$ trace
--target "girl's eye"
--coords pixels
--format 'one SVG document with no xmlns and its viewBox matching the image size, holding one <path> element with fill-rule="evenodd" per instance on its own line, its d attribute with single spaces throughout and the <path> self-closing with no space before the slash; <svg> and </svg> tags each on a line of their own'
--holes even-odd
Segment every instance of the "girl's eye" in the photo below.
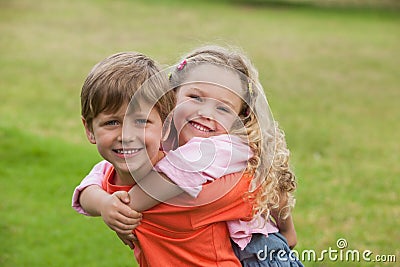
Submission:
<svg viewBox="0 0 400 267">
<path fill-rule="evenodd" d="M 227 107 L 223 106 L 220 106 L 216 108 L 221 111 L 226 113 L 230 113 L 232 111 Z"/>
<path fill-rule="evenodd" d="M 105 122 L 105 125 L 108 125 L 113 126 L 117 125 L 120 123 L 116 120 L 112 120 Z"/>
<path fill-rule="evenodd" d="M 202 101 L 202 98 L 200 96 L 192 94 L 193 95 L 189 95 L 189 98 L 193 99 L 200 102 Z"/>
</svg>

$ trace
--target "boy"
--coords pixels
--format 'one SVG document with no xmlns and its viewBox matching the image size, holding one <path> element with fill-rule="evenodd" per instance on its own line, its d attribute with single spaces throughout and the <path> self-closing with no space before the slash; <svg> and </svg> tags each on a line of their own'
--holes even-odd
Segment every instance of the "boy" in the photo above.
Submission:
<svg viewBox="0 0 400 267">
<path fill-rule="evenodd" d="M 82 120 L 89 142 L 96 145 L 100 154 L 108 163 L 102 164 L 100 172 L 106 172 L 107 176 L 100 185 L 106 191 L 94 190 L 95 194 L 101 194 L 105 198 L 100 198 L 108 201 L 97 202 L 91 205 L 92 198 L 86 198 L 87 194 L 91 188 L 84 190 L 85 186 L 81 184 L 82 193 L 79 198 L 89 205 L 83 207 L 88 215 L 98 216 L 111 206 L 116 205 L 125 197 L 125 202 L 129 203 L 129 198 L 122 191 L 128 191 L 135 183 L 131 173 L 135 173 L 139 177 L 149 172 L 154 164 L 162 158 L 163 154 L 159 149 L 162 132 L 163 122 L 174 107 L 175 100 L 173 91 L 167 92 L 168 82 L 164 76 L 159 74 L 159 69 L 154 61 L 142 54 L 133 52 L 122 52 L 110 56 L 95 65 L 87 77 L 82 88 L 81 97 Z M 122 205 L 126 214 L 130 214 L 131 220 L 125 223 L 136 226 L 142 215 Z M 107 193 L 116 192 L 112 196 Z M 107 218 L 103 217 L 108 226 Z M 133 101 L 129 102 L 135 94 Z"/>
</svg>

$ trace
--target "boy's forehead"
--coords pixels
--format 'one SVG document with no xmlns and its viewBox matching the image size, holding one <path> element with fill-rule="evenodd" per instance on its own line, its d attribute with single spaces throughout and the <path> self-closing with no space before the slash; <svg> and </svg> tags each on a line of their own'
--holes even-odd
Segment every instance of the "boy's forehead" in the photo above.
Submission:
<svg viewBox="0 0 400 267">
<path fill-rule="evenodd" d="M 127 112 L 128 115 L 139 112 L 142 113 L 149 113 L 155 108 L 154 104 L 150 103 L 147 101 L 136 101 L 136 99 L 133 99 L 129 104 Z"/>
<path fill-rule="evenodd" d="M 128 108 L 128 102 L 124 102 L 119 105 L 116 104 L 107 106 L 101 110 L 98 114 L 108 115 L 125 114 Z"/>
</svg>

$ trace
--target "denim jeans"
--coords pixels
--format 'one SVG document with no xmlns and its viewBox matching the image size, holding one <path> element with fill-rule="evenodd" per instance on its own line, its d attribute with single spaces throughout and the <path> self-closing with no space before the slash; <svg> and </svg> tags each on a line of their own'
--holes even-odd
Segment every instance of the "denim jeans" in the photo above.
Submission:
<svg viewBox="0 0 400 267">
<path fill-rule="evenodd" d="M 299 261 L 294 253 L 290 253 L 291 251 L 284 236 L 279 233 L 272 233 L 268 235 L 268 237 L 262 234 L 253 234 L 250 243 L 242 251 L 237 244 L 231 241 L 233 249 L 236 255 L 239 259 L 243 267 L 304 267 L 304 265 Z"/>
</svg>

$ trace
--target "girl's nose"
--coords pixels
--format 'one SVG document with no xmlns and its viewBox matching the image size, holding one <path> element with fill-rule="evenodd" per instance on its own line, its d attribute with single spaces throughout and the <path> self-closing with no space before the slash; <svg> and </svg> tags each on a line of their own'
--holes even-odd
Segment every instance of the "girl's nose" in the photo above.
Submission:
<svg viewBox="0 0 400 267">
<path fill-rule="evenodd" d="M 203 117 L 210 120 L 214 120 L 215 118 L 215 113 L 214 115 L 215 109 L 216 108 L 212 106 L 214 105 L 209 104 L 205 104 L 197 111 L 197 115 L 200 117 Z"/>
</svg>

